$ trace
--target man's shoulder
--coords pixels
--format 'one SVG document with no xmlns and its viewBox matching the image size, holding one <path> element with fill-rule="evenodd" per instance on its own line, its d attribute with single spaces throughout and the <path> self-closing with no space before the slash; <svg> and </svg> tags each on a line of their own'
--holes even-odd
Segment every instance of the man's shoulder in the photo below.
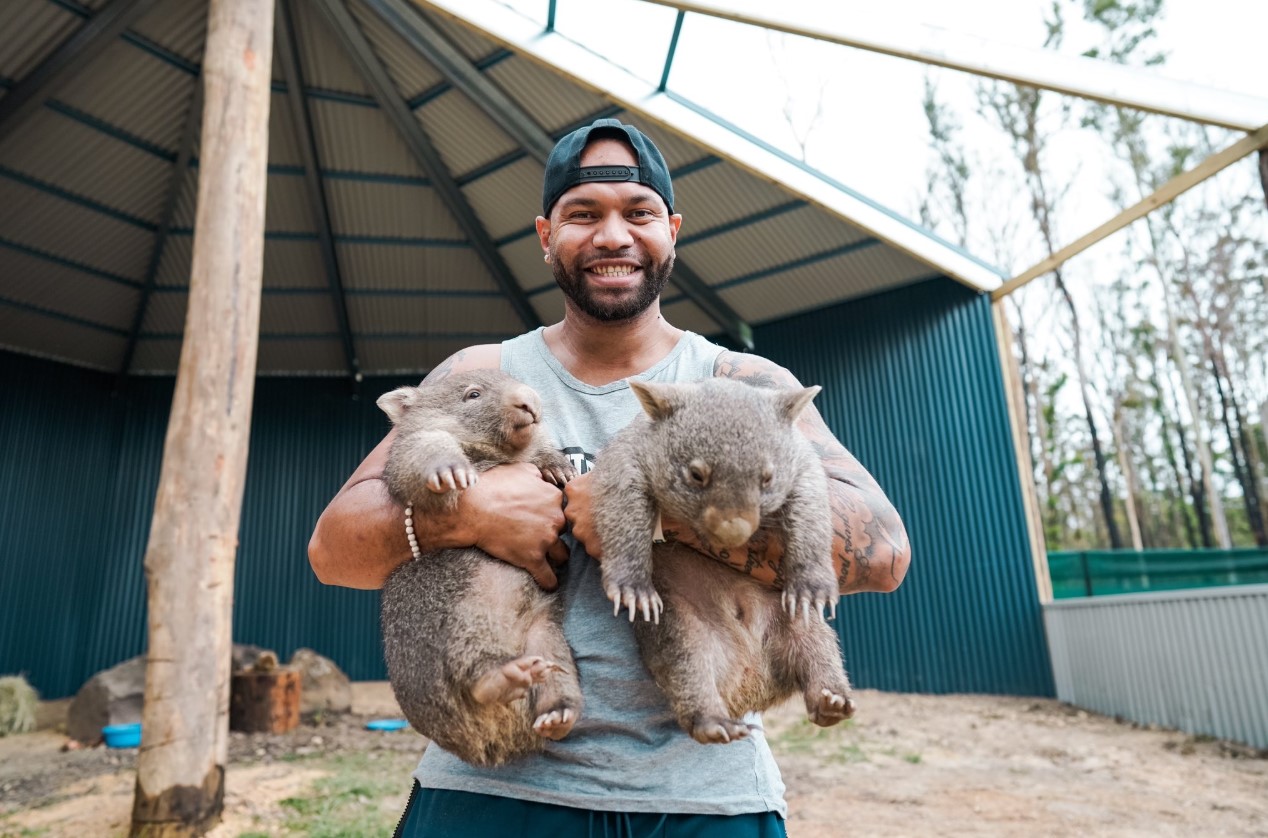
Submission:
<svg viewBox="0 0 1268 838">
<path fill-rule="evenodd" d="M 425 381 L 433 381 L 441 380 L 453 374 L 481 369 L 500 369 L 502 348 L 501 344 L 483 344 L 465 348 L 454 353 L 432 369 L 426 376 Z"/>
<path fill-rule="evenodd" d="M 801 384 L 788 370 L 776 363 L 758 355 L 724 349 L 717 357 L 714 366 L 714 376 L 737 379 L 757 387 L 776 388 L 797 387 Z"/>
</svg>

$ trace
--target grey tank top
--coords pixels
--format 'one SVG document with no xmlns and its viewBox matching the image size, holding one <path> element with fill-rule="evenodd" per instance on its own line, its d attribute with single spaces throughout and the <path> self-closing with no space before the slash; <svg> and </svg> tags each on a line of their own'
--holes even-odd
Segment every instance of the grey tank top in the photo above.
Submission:
<svg viewBox="0 0 1268 838">
<path fill-rule="evenodd" d="M 624 614 L 617 619 L 601 589 L 599 565 L 575 544 L 559 585 L 565 608 L 564 631 L 575 653 L 585 704 L 579 721 L 565 740 L 546 743 L 545 751 L 496 768 L 474 768 L 436 746 L 428 747 L 414 775 L 423 787 L 490 794 L 594 810 L 732 815 L 768 811 L 786 815 L 783 785 L 755 714 L 755 731 L 748 739 L 724 745 L 700 745 L 679 728 L 667 701 L 640 660 L 632 628 Z M 624 380 L 596 387 L 575 379 L 548 350 L 540 329 L 502 343 L 501 368 L 540 392 L 544 406 L 544 416 L 559 448 L 569 454 L 580 472 L 588 471 L 608 439 L 642 409 Z M 635 378 L 659 382 L 690 381 L 713 376 L 715 361 L 722 348 L 693 333 L 685 333 L 667 357 Z"/>
</svg>

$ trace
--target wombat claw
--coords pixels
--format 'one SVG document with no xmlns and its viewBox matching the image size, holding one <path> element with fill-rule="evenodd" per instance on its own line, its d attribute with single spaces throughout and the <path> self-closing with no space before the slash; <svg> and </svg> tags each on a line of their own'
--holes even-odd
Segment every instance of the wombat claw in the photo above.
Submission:
<svg viewBox="0 0 1268 838">
<path fill-rule="evenodd" d="M 653 589 L 649 594 L 631 586 L 613 586 L 606 589 L 606 594 L 614 603 L 613 615 L 618 617 L 622 606 L 629 608 L 629 622 L 634 622 L 636 614 L 641 610 L 644 620 L 659 624 L 659 618 L 663 610 L 663 601 L 657 592 Z"/>
<path fill-rule="evenodd" d="M 814 613 L 827 620 L 835 620 L 837 600 L 820 596 L 813 601 L 813 607 L 809 596 L 805 594 L 799 595 L 784 591 L 781 595 L 781 605 L 788 615 L 790 620 L 796 620 L 799 610 L 804 624 L 809 625 L 811 609 L 813 608 Z M 824 618 L 824 608 L 828 607 L 828 616 Z"/>
<path fill-rule="evenodd" d="M 570 469 L 566 469 L 546 467 L 539 467 L 540 472 L 543 479 L 557 486 L 562 487 L 574 477 L 575 473 Z"/>
<path fill-rule="evenodd" d="M 539 656 L 524 656 L 495 667 L 484 673 L 476 682 L 472 688 L 472 697 L 478 704 L 507 703 L 526 697 L 531 686 L 543 682 L 550 671 L 567 672 L 567 670 L 556 662 L 547 660 Z"/>
<path fill-rule="evenodd" d="M 845 695 L 838 694 L 827 688 L 822 688 L 818 702 L 811 711 L 811 718 L 814 723 L 824 727 L 833 725 L 844 719 L 852 718 L 855 711 L 855 705 L 851 698 Z"/>
<path fill-rule="evenodd" d="M 444 467 L 428 475 L 426 482 L 427 487 L 432 491 L 439 494 L 451 491 L 464 490 L 476 484 L 479 478 L 478 472 L 471 468 L 459 467 Z"/>
<path fill-rule="evenodd" d="M 533 730 L 546 739 L 557 740 L 564 738 L 570 732 L 577 717 L 576 712 L 571 708 L 566 707 L 559 709 L 552 710 L 537 717 L 533 724 Z"/>
<path fill-rule="evenodd" d="M 747 738 L 751 730 L 749 725 L 738 720 L 722 717 L 704 717 L 696 720 L 692 725 L 691 736 L 702 744 L 725 744 Z"/>
</svg>

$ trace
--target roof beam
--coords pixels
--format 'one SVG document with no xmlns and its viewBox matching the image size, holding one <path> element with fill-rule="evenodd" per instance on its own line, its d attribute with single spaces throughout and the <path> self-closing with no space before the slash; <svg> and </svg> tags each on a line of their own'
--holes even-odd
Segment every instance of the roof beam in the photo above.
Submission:
<svg viewBox="0 0 1268 838">
<path fill-rule="evenodd" d="M 1070 259 L 1157 208 L 1173 200 L 1181 194 L 1259 149 L 1268 148 L 1268 123 L 1225 149 L 1208 157 L 1196 166 L 1172 178 L 1147 197 L 1022 273 L 1004 283 L 1001 287 L 992 292 L 992 300 L 998 300 L 1037 278 L 1054 270 Z"/>
<path fill-rule="evenodd" d="M 545 164 L 556 141 L 523 110 L 484 75 L 406 0 L 366 0 L 395 31 L 439 69 L 450 83 L 465 94 L 539 163 Z M 751 327 L 702 279 L 679 260 L 670 280 L 735 341 L 746 348 L 753 348 Z"/>
<path fill-rule="evenodd" d="M 176 159 L 171 163 L 171 176 L 140 294 L 123 357 L 117 372 L 116 390 L 129 373 L 139 340 L 150 298 L 155 289 L 158 272 L 174 218 L 177 202 L 184 186 L 203 106 L 203 82 L 201 74 L 193 79 L 194 90 L 191 95 Z"/>
<path fill-rule="evenodd" d="M 285 77 L 289 110 L 303 164 L 306 193 L 317 230 L 324 269 L 349 375 L 355 384 L 362 380 L 350 326 L 346 299 L 332 233 L 328 205 L 325 196 L 312 122 L 305 93 L 305 83 L 296 45 L 293 9 L 290 0 L 278 0 L 276 7 L 275 44 Z"/>
<path fill-rule="evenodd" d="M 380 107 L 394 124 L 409 149 L 474 247 L 483 262 L 527 328 L 535 328 L 543 324 L 507 264 L 424 130 L 408 107 L 375 54 L 367 39 L 355 22 L 341 0 L 316 0 L 335 32 L 340 38 L 348 54 L 369 84 Z"/>
<path fill-rule="evenodd" d="M 23 120 L 40 107 L 60 86 L 80 72 L 136 19 L 153 5 L 156 0 L 113 0 L 84 24 L 35 69 L 14 85 L 0 101 L 0 141 L 12 132 Z"/>
<path fill-rule="evenodd" d="M 1249 132 L 1268 121 L 1268 99 L 1167 78 L 1154 72 L 1080 56 L 1065 55 L 1045 50 L 1008 45 L 927 25 L 904 21 L 888 26 L 865 23 L 859 16 L 825 15 L 787 3 L 757 5 L 729 0 L 645 0 L 650 3 L 829 42 L 1111 104 Z"/>
<path fill-rule="evenodd" d="M 870 235 L 976 290 L 989 292 L 1000 285 L 1001 275 L 984 264 L 809 167 L 739 131 L 676 95 L 656 91 L 656 86 L 607 61 L 557 33 L 545 33 L 537 26 L 493 0 L 417 0 L 420 4 L 474 28 L 583 88 L 597 92 L 630 112 L 696 144 L 766 182 L 773 183 Z"/>
</svg>

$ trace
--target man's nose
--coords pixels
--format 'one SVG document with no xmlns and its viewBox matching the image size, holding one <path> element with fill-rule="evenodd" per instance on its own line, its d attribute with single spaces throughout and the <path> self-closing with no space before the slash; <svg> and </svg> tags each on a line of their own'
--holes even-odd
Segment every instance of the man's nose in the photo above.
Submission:
<svg viewBox="0 0 1268 838">
<path fill-rule="evenodd" d="M 595 246 L 603 249 L 614 250 L 625 248 L 633 244 L 633 239 L 625 219 L 620 213 L 614 212 L 603 216 L 598 227 L 595 232 L 594 241 Z"/>
</svg>

